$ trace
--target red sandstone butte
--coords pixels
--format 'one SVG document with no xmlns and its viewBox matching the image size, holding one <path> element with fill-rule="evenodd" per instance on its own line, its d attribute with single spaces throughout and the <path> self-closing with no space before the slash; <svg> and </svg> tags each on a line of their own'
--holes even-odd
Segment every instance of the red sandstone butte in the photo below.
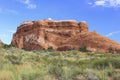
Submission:
<svg viewBox="0 0 120 80">
<path fill-rule="evenodd" d="M 18 27 L 16 32 L 15 32 L 13 36 L 12 43 L 14 45 L 18 48 L 29 50 L 38 50 L 47 49 L 51 47 L 55 50 L 63 51 L 64 50 L 68 50 L 72 48 L 79 50 L 82 46 L 86 46 L 86 47 L 88 51 L 97 52 L 114 52 L 119 53 L 120 51 L 120 44 L 106 37 L 100 35 L 96 32 L 88 32 L 88 26 L 86 22 L 85 21 L 79 22 L 78 22 L 74 20 L 66 20 L 62 21 L 50 20 L 40 20 L 36 21 L 28 21 L 24 22 Z"/>
</svg>

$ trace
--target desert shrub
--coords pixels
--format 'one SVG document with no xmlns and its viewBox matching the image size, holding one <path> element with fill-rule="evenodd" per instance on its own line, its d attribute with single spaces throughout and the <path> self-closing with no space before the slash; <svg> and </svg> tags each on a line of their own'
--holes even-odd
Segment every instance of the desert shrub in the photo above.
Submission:
<svg viewBox="0 0 120 80">
<path fill-rule="evenodd" d="M 6 58 L 13 64 L 22 64 L 22 56 L 18 56 L 13 54 L 9 55 L 7 55 Z"/>
<path fill-rule="evenodd" d="M 73 47 L 71 47 L 67 50 L 72 51 L 70 50 L 75 50 L 75 48 Z"/>
<path fill-rule="evenodd" d="M 105 69 L 101 70 L 95 69 L 86 69 L 85 73 L 86 73 L 85 77 L 86 79 L 84 80 L 108 80 L 107 77 L 108 79 L 107 71 L 106 73 Z"/>
<path fill-rule="evenodd" d="M 97 59 L 99 60 L 94 60 L 93 65 L 93 67 L 99 69 L 103 69 L 109 66 L 110 63 L 106 60 L 105 60 Z"/>
<path fill-rule="evenodd" d="M 70 70 L 68 66 L 66 69 L 66 67 L 68 63 L 67 61 L 62 59 L 62 57 L 58 57 L 57 59 L 55 58 L 54 57 L 51 61 L 50 59 L 51 64 L 49 64 L 48 69 L 48 73 L 52 75 L 59 80 L 68 80 L 68 78 L 70 78 L 70 77 L 71 73 L 70 75 L 71 71 L 70 72 L 71 68 Z M 67 68 L 68 68 L 68 69 L 67 70 Z M 68 74 L 68 72 L 69 72 L 69 73 Z"/>
<path fill-rule="evenodd" d="M 87 47 L 83 45 L 83 47 L 82 45 L 79 49 L 79 51 L 86 52 L 87 52 Z"/>
<path fill-rule="evenodd" d="M 50 73 L 51 74 L 59 80 L 61 80 L 62 75 L 63 71 L 62 67 L 63 67 L 62 59 L 61 58 L 55 59 L 54 57 L 51 61 L 50 59 L 51 64 L 49 64 L 48 69 L 48 73 Z"/>
<path fill-rule="evenodd" d="M 62 76 L 63 71 L 62 67 L 58 65 L 56 65 L 48 67 L 50 68 L 49 71 L 49 73 L 56 77 L 58 80 L 60 80 Z"/>
<path fill-rule="evenodd" d="M 110 64 L 114 66 L 112 67 L 119 68 L 120 68 L 120 59 L 116 58 L 107 58 L 105 59 L 97 59 L 93 61 L 93 66 L 94 68 L 98 68 L 102 69 L 103 67 L 103 69 L 109 66 Z"/>
<path fill-rule="evenodd" d="M 53 51 L 53 47 L 51 46 L 49 46 L 47 50 L 48 51 Z"/>
<path fill-rule="evenodd" d="M 73 67 L 64 66 L 66 67 L 61 68 L 63 69 L 62 76 L 62 80 L 68 80 L 74 76 L 75 72 L 72 70 L 75 70 L 71 68 Z"/>
<path fill-rule="evenodd" d="M 64 59 L 65 58 L 61 56 L 60 58 L 60 56 L 57 58 L 53 58 L 52 60 L 48 60 L 51 61 L 48 63 L 50 63 L 48 67 L 48 73 L 52 75 L 59 80 L 68 80 L 76 76 L 76 75 L 83 74 L 83 69 L 84 69 L 82 65 L 81 65 L 80 69 L 76 62 L 71 62 L 70 60 Z"/>
<path fill-rule="evenodd" d="M 15 46 L 12 44 L 3 44 L 3 48 L 10 48 Z"/>
<path fill-rule="evenodd" d="M 120 68 L 120 58 L 118 57 L 119 58 L 114 58 L 109 60 L 112 65 L 116 68 Z"/>
<path fill-rule="evenodd" d="M 83 70 L 82 70 L 79 68 L 73 65 L 74 66 L 68 66 L 66 65 L 67 66 L 63 65 L 65 66 L 61 65 L 56 64 L 58 65 L 53 65 L 49 66 L 49 73 L 53 75 L 53 76 L 59 80 L 68 80 L 76 76 L 76 75 L 83 74 Z"/>
<path fill-rule="evenodd" d="M 83 66 L 84 68 L 89 67 L 91 67 L 92 63 L 91 65 L 91 60 L 81 60 L 79 61 L 78 61 L 77 65 L 79 66 Z"/>
</svg>

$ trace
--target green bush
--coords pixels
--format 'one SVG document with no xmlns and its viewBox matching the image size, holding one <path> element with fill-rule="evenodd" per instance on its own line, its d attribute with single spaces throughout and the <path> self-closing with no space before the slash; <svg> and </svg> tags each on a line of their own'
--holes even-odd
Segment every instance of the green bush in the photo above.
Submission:
<svg viewBox="0 0 120 80">
<path fill-rule="evenodd" d="M 15 46 L 12 44 L 3 44 L 3 48 L 10 48 Z"/>
<path fill-rule="evenodd" d="M 63 72 L 63 71 L 62 67 L 57 65 L 52 65 L 54 66 L 50 66 L 49 73 L 53 75 L 59 80 L 61 79 Z"/>
<path fill-rule="evenodd" d="M 49 46 L 47 50 L 48 51 L 53 51 L 53 47 L 51 46 Z"/>
<path fill-rule="evenodd" d="M 79 49 L 79 51 L 83 52 L 87 52 L 87 47 L 83 45 L 83 47 L 82 45 Z"/>
</svg>

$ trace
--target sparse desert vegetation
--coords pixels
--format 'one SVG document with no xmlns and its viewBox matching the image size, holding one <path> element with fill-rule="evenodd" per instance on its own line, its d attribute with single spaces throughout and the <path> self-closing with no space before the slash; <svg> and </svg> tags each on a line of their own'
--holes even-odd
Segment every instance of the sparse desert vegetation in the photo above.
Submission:
<svg viewBox="0 0 120 80">
<path fill-rule="evenodd" d="M 76 51 L 78 50 L 63 51 L 59 52 L 59 51 L 48 50 L 34 51 L 27 51 L 19 49 L 12 47 L 6 46 L 8 47 L 0 47 L 0 80 L 120 80 L 120 55 L 118 54 L 112 54 L 100 53 L 86 52 Z"/>
</svg>

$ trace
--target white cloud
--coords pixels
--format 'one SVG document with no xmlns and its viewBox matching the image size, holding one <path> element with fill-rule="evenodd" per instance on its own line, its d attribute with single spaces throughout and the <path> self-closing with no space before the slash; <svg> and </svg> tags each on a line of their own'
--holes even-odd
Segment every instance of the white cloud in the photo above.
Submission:
<svg viewBox="0 0 120 80">
<path fill-rule="evenodd" d="M 18 12 L 14 10 L 10 9 L 6 9 L 0 8 L 0 13 L 3 14 L 18 14 Z"/>
<path fill-rule="evenodd" d="M 95 1 L 90 3 L 92 3 L 92 5 L 96 6 L 109 7 L 120 7 L 120 0 L 93 0 Z"/>
<path fill-rule="evenodd" d="M 105 5 L 105 1 L 101 0 L 99 1 L 94 2 L 94 4 L 100 6 L 104 6 Z"/>
<path fill-rule="evenodd" d="M 25 4 L 28 9 L 36 9 L 37 5 L 31 2 L 31 0 L 20 0 L 21 3 Z"/>
<path fill-rule="evenodd" d="M 88 2 L 89 5 L 92 5 L 94 3 Z"/>
<path fill-rule="evenodd" d="M 120 33 L 120 31 L 114 31 L 116 32 L 111 32 L 105 36 L 109 37 L 114 35 Z"/>
</svg>

